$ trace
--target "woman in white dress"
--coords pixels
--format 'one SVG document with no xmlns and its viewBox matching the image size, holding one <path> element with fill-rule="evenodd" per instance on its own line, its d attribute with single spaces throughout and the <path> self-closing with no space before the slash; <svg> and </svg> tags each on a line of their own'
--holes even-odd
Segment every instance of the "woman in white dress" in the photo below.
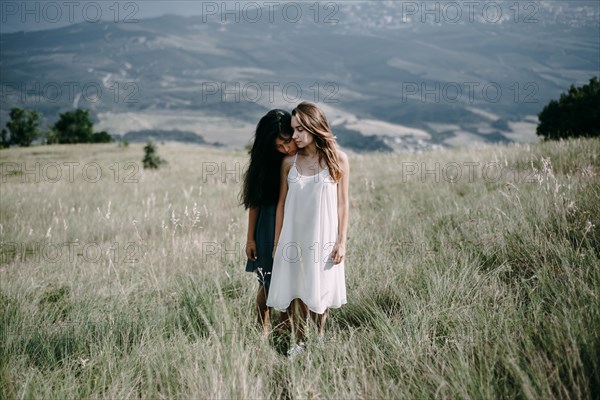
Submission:
<svg viewBox="0 0 600 400">
<path fill-rule="evenodd" d="M 302 102 L 292 112 L 293 139 L 298 147 L 298 153 L 294 156 L 288 156 L 282 161 L 280 193 L 276 211 L 274 262 L 267 305 L 281 311 L 289 310 L 293 321 L 297 316 L 302 321 L 297 330 L 297 344 L 287 353 L 292 356 L 304 350 L 305 329 L 304 324 L 308 310 L 317 324 L 320 342 L 323 338 L 324 328 L 328 308 L 337 308 L 346 303 L 346 295 L 344 265 L 347 238 L 349 166 L 346 154 L 339 150 L 326 118 L 322 111 L 312 103 Z"/>
</svg>

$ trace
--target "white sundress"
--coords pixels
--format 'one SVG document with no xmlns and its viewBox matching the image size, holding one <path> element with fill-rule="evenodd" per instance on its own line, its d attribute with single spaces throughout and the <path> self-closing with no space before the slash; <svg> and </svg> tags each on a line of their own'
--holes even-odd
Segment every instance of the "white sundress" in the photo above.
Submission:
<svg viewBox="0 0 600 400">
<path fill-rule="evenodd" d="M 337 196 L 337 184 L 330 176 L 327 168 L 315 175 L 302 175 L 296 165 L 297 154 L 287 176 L 288 191 L 285 203 L 283 223 L 278 246 L 275 254 L 267 305 L 281 311 L 285 311 L 293 299 L 300 298 L 311 311 L 321 314 L 329 308 L 337 308 L 346 303 L 346 295 L 344 261 L 334 266 L 332 258 L 333 249 L 337 239 L 338 231 Z"/>
</svg>

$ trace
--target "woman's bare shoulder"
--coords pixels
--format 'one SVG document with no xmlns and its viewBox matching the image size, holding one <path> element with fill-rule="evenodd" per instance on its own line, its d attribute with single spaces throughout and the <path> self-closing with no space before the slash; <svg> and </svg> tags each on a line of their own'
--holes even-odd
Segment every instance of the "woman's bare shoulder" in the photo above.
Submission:
<svg viewBox="0 0 600 400">
<path fill-rule="evenodd" d="M 282 169 L 287 172 L 293 163 L 295 158 L 296 157 L 292 156 L 288 155 L 289 156 L 285 156 L 282 161 L 281 166 Z"/>
<path fill-rule="evenodd" d="M 282 164 L 287 165 L 287 164 L 291 165 L 294 161 L 295 157 L 294 155 L 288 155 L 283 158 Z"/>
<path fill-rule="evenodd" d="M 343 151 L 339 149 L 337 149 L 337 155 L 339 160 L 342 165 L 348 165 L 348 158 L 347 154 Z"/>
</svg>

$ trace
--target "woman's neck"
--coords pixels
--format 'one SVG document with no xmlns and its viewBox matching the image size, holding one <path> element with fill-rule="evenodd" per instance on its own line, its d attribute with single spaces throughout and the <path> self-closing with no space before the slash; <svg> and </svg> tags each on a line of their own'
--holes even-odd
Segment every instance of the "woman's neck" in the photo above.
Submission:
<svg viewBox="0 0 600 400">
<path fill-rule="evenodd" d="M 303 149 L 302 150 L 303 155 L 306 157 L 312 158 L 317 156 L 318 154 L 318 150 L 316 146 L 313 141 L 313 143 L 311 143 Z"/>
</svg>

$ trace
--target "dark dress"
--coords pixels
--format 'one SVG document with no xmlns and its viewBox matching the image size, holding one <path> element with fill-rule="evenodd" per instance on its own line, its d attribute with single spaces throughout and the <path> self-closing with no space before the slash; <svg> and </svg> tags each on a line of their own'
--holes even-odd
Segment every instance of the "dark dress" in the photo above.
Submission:
<svg viewBox="0 0 600 400">
<path fill-rule="evenodd" d="M 273 205 L 260 207 L 255 230 L 255 238 L 257 249 L 257 260 L 253 261 L 248 259 L 245 270 L 248 272 L 256 272 L 258 280 L 267 290 L 270 284 L 272 271 L 273 261 L 272 255 L 274 243 L 276 206 Z"/>
</svg>

